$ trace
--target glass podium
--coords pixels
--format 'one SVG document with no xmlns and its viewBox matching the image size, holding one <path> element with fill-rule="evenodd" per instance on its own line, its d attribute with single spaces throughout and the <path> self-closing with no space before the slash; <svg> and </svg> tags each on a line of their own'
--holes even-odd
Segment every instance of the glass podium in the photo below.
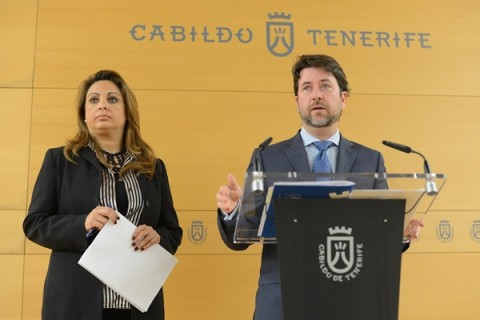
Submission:
<svg viewBox="0 0 480 320">
<path fill-rule="evenodd" d="M 274 222 L 271 212 L 267 210 L 272 202 L 272 197 L 289 198 L 295 198 L 312 197 L 336 199 L 336 201 L 347 201 L 351 199 L 405 199 L 405 217 L 406 221 L 414 213 L 427 213 L 431 207 L 437 195 L 443 187 L 447 177 L 440 173 L 354 173 L 336 174 L 314 173 L 280 172 L 263 172 L 255 171 L 246 173 L 244 179 L 244 189 L 238 212 L 234 237 L 234 243 L 277 243 L 275 232 L 264 233 L 265 221 Z M 298 186 L 300 190 L 284 194 L 275 194 L 275 189 L 282 185 L 296 188 Z M 333 188 L 330 193 L 324 195 L 325 186 Z M 310 187 L 306 195 L 302 194 L 304 186 Z M 320 186 L 318 190 L 320 193 L 316 196 L 315 186 Z"/>
</svg>

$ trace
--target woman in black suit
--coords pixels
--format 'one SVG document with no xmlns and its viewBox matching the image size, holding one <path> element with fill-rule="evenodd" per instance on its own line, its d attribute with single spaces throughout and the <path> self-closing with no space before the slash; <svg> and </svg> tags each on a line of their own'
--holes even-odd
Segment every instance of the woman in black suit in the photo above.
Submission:
<svg viewBox="0 0 480 320">
<path fill-rule="evenodd" d="M 174 206 L 165 165 L 162 160 L 156 158 L 151 148 L 142 138 L 140 132 L 138 106 L 134 94 L 119 74 L 113 71 L 103 70 L 92 75 L 81 84 L 77 101 L 77 134 L 64 147 L 54 148 L 47 151 L 33 191 L 31 203 L 23 225 L 24 231 L 29 240 L 52 250 L 45 282 L 42 311 L 42 319 L 54 320 L 77 319 L 164 319 L 163 289 L 158 293 L 146 313 L 142 313 L 80 266 L 77 262 L 88 246 L 90 236 L 102 228 L 110 220 L 115 223 L 120 213 L 137 226 L 132 236 L 132 247 L 140 252 L 158 243 L 173 255 L 181 243 L 182 233 Z"/>
</svg>

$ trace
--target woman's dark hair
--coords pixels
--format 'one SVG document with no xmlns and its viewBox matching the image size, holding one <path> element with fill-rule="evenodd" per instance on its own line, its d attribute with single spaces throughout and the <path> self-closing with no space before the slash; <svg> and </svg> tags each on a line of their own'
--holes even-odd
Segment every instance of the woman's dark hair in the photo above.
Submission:
<svg viewBox="0 0 480 320">
<path fill-rule="evenodd" d="M 97 155 L 101 154 L 101 150 L 99 145 L 91 135 L 85 122 L 85 111 L 86 95 L 90 87 L 95 83 L 99 81 L 110 81 L 116 85 L 121 93 L 124 102 L 126 118 L 123 139 L 123 146 L 126 151 L 133 155 L 134 159 L 123 167 L 120 174 L 129 169 L 135 172 L 144 174 L 149 178 L 153 177 L 155 171 L 156 159 L 152 148 L 142 139 L 140 131 L 140 120 L 137 100 L 133 92 L 124 80 L 117 72 L 109 70 L 101 70 L 90 76 L 82 82 L 79 88 L 76 104 L 78 130 L 76 134 L 73 138 L 68 140 L 64 149 L 64 155 L 69 161 L 74 162 L 73 155 L 77 156 L 80 149 L 88 145 L 91 140 L 94 144 Z M 108 165 L 103 156 L 98 156 L 99 159 L 104 165 Z"/>
</svg>

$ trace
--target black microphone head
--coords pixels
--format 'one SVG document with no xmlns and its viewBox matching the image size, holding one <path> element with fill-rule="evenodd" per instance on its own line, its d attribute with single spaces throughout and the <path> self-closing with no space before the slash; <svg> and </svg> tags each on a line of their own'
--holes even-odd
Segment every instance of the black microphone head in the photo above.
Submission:
<svg viewBox="0 0 480 320">
<path fill-rule="evenodd" d="M 382 143 L 387 146 L 403 152 L 408 153 L 412 152 L 412 150 L 410 147 L 396 143 L 384 140 L 383 139 Z"/>
<path fill-rule="evenodd" d="M 267 138 L 264 142 L 263 142 L 260 144 L 258 148 L 261 150 L 262 150 L 269 145 L 272 140 L 273 140 L 272 137 Z"/>
<path fill-rule="evenodd" d="M 262 166 L 261 161 L 262 163 L 260 152 L 264 150 L 272 140 L 272 137 L 269 137 L 263 142 L 259 145 L 259 147 L 254 150 L 253 170 L 254 171 L 260 171 L 262 170 Z"/>
</svg>

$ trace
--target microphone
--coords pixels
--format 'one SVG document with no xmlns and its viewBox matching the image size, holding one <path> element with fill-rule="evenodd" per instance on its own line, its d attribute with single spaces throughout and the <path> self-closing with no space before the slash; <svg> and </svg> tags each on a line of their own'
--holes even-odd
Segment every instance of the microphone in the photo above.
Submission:
<svg viewBox="0 0 480 320">
<path fill-rule="evenodd" d="M 396 143 L 384 140 L 383 143 L 385 145 L 403 152 L 408 153 L 412 152 L 412 150 L 410 147 Z"/>
<path fill-rule="evenodd" d="M 252 183 L 252 192 L 255 194 L 263 194 L 264 190 L 263 167 L 260 152 L 264 150 L 268 146 L 272 140 L 272 137 L 269 137 L 256 148 L 255 147 L 253 158 L 253 167 L 252 178 L 253 176 Z"/>
<path fill-rule="evenodd" d="M 425 187 L 427 195 L 433 196 L 438 194 L 438 192 L 436 184 L 432 177 L 429 164 L 425 156 L 409 147 L 404 145 L 393 142 L 383 140 L 382 143 L 387 146 L 400 151 L 407 153 L 413 153 L 418 155 L 422 157 L 424 161 L 424 171 L 426 178 L 426 185 Z"/>
</svg>

